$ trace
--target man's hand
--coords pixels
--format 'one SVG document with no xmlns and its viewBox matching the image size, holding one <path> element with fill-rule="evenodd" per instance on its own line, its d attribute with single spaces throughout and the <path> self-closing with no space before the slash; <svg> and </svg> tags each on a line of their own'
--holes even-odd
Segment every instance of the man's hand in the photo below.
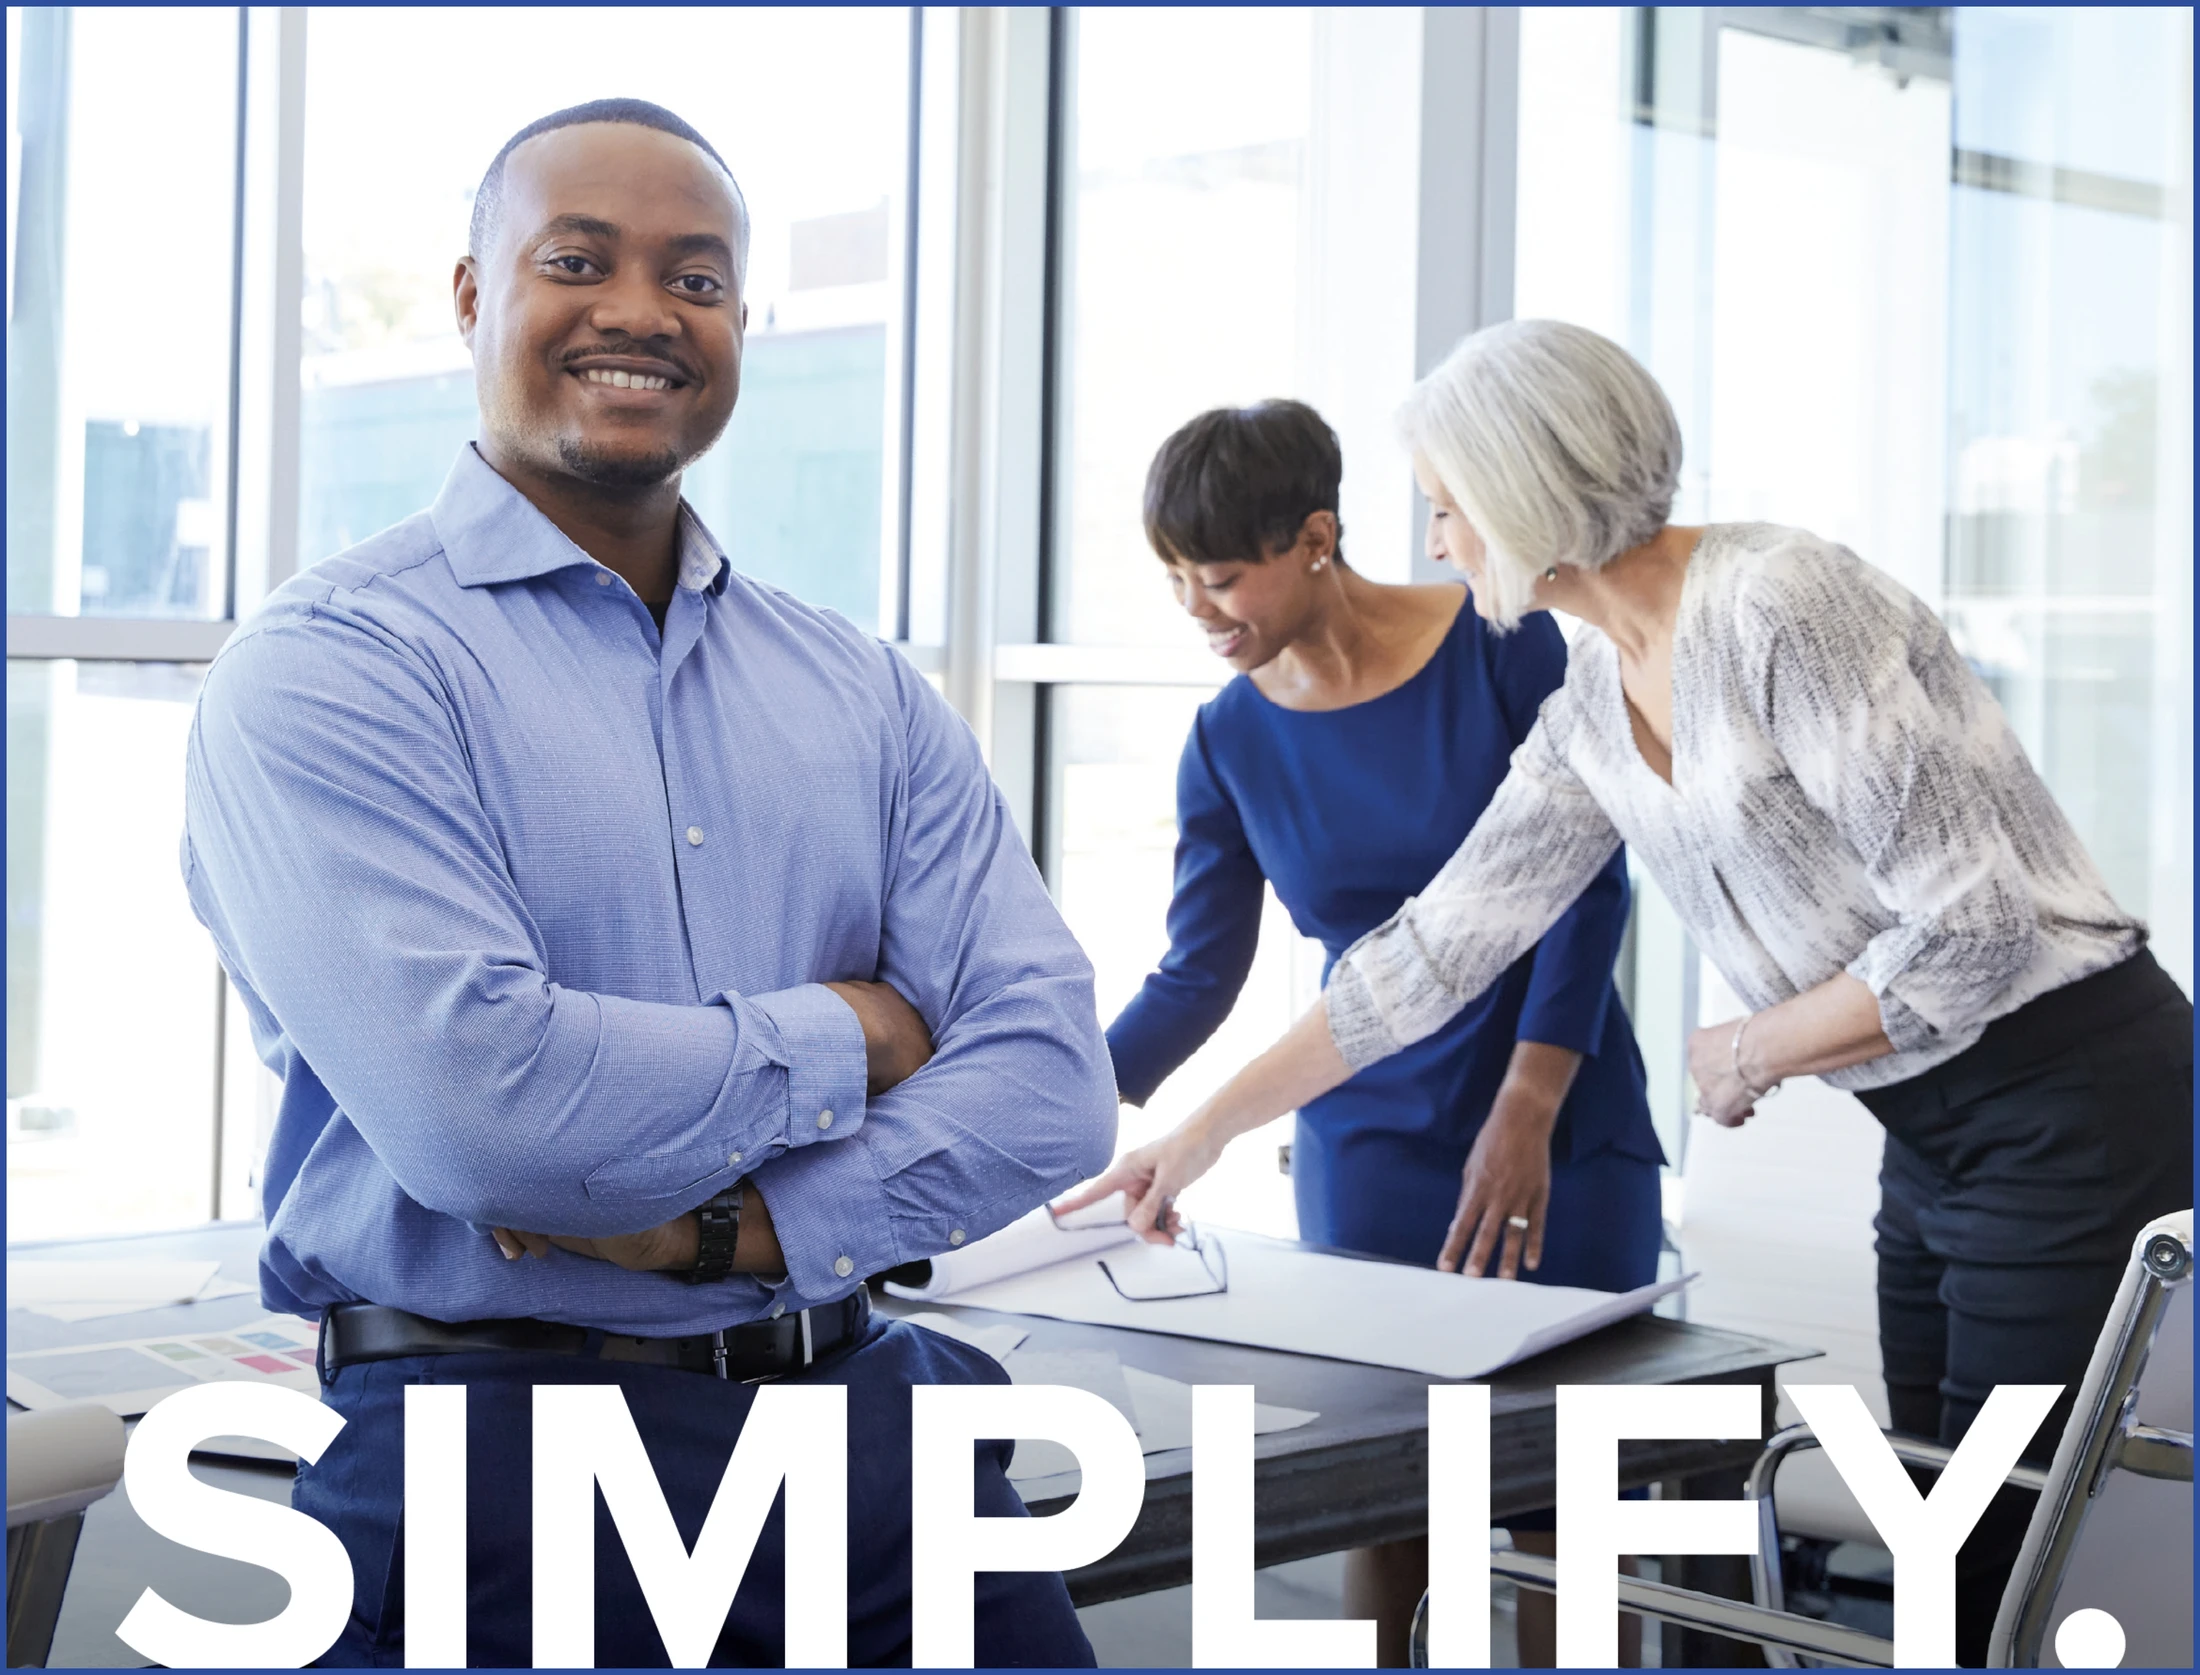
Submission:
<svg viewBox="0 0 2200 1675">
<path fill-rule="evenodd" d="M 694 1267 L 699 1248 L 700 1226 L 697 1214 L 690 1212 L 655 1227 L 631 1234 L 590 1237 L 551 1235 L 499 1227 L 491 1229 L 493 1238 L 508 1261 L 527 1255 L 546 1257 L 552 1247 L 611 1263 L 630 1271 L 679 1271 Z"/>
<path fill-rule="evenodd" d="M 934 1045 L 925 1021 L 910 1003 L 890 985 L 880 982 L 849 980 L 824 984 L 854 1011 L 862 1029 L 867 1055 L 867 1094 L 877 1096 L 910 1077 L 933 1057 Z"/>
<path fill-rule="evenodd" d="M 639 1272 L 684 1272 L 694 1267 L 700 1247 L 700 1221 L 693 1211 L 652 1228 L 631 1234 L 589 1237 L 544 1234 L 502 1227 L 491 1228 L 492 1238 L 508 1261 L 527 1255 L 546 1258 L 553 1247 Z M 785 1273 L 785 1263 L 768 1205 L 752 1179 L 742 1182 L 742 1208 L 734 1262 L 736 1272 L 773 1276 Z"/>
</svg>

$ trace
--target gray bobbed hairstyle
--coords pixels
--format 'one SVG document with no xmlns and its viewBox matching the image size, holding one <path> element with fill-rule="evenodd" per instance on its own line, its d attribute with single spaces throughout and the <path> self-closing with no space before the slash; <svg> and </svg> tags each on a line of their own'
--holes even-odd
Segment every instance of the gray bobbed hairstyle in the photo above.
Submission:
<svg viewBox="0 0 2200 1675">
<path fill-rule="evenodd" d="M 1535 578 L 1553 564 L 1594 569 L 1656 535 L 1669 517 L 1678 482 L 1683 442 L 1673 409 L 1655 379 L 1619 345 L 1585 328 L 1556 321 L 1526 320 L 1491 326 L 1462 340 L 1443 363 L 1415 386 L 1397 417 L 1404 440 L 1430 467 L 1484 541 L 1489 615 L 1499 628 L 1513 628 L 1532 606 Z"/>
</svg>

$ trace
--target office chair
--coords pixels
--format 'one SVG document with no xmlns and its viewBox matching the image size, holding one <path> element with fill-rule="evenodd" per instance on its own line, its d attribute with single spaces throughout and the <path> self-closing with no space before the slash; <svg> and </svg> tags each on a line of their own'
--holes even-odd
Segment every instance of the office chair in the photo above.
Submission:
<svg viewBox="0 0 2200 1675">
<path fill-rule="evenodd" d="M 2192 1663 L 2192 1333 L 2193 1214 L 2188 1209 L 2142 1229 L 2050 1466 L 2012 1469 L 2008 1481 L 2040 1496 L 1997 1617 L 1987 1660 L 1992 1667 L 2036 1667 L 2049 1637 L 2079 1612 L 2109 1611 L 2123 1630 L 2124 1657 L 2134 1664 L 2188 1666 Z M 1867 1667 L 1893 1667 L 1892 1640 L 1786 1611 L 1774 1490 L 1781 1463 L 1815 1443 L 1806 1425 L 1777 1432 L 1750 1472 L 1742 1495 L 1757 1503 L 1761 1522 L 1753 1604 L 1621 1575 L 1618 1582 L 1621 1609 L 1758 1644 L 1772 1667 L 1799 1668 L 1806 1656 Z M 1543 1591 L 1556 1591 L 1556 1562 L 1521 1553 L 1492 1553 L 1492 1573 Z M 1953 1451 L 1918 1439 L 1889 1435 L 1889 1446 L 1906 1464 L 1944 1466 Z M 1426 1668 L 1426 1595 L 1412 1625 L 1411 1663 Z"/>
<path fill-rule="evenodd" d="M 9 1413 L 7 1427 L 7 1661 L 10 1667 L 43 1666 L 51 1647 L 86 1508 L 112 1490 L 122 1474 L 125 1443 L 123 1421 L 104 1406 L 82 1403 L 45 1410 Z"/>
</svg>

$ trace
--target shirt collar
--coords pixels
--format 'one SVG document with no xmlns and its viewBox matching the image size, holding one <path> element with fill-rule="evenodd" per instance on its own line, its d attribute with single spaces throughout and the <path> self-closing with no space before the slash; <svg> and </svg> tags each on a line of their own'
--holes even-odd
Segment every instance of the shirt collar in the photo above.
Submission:
<svg viewBox="0 0 2200 1675">
<path fill-rule="evenodd" d="M 471 587 L 535 578 L 574 566 L 595 567 L 597 562 L 568 538 L 528 499 L 484 461 L 470 442 L 455 462 L 430 512 L 452 573 L 461 585 Z M 690 505 L 680 502 L 681 546 L 678 585 L 696 591 L 722 592 L 731 568 L 724 553 Z"/>
</svg>

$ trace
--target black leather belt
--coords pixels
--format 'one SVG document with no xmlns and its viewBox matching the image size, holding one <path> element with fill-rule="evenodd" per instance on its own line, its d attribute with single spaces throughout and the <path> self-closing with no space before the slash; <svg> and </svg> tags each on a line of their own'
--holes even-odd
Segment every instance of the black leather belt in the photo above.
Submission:
<svg viewBox="0 0 2200 1675">
<path fill-rule="evenodd" d="M 336 1304 L 324 1311 L 319 1338 L 319 1367 L 324 1381 L 347 1365 L 418 1356 L 490 1352 L 540 1353 L 664 1366 L 738 1381 L 774 1377 L 797 1371 L 859 1340 L 872 1313 L 866 1289 L 837 1302 L 704 1334 L 664 1338 L 632 1337 L 528 1318 L 450 1323 L 371 1303 Z"/>
</svg>

